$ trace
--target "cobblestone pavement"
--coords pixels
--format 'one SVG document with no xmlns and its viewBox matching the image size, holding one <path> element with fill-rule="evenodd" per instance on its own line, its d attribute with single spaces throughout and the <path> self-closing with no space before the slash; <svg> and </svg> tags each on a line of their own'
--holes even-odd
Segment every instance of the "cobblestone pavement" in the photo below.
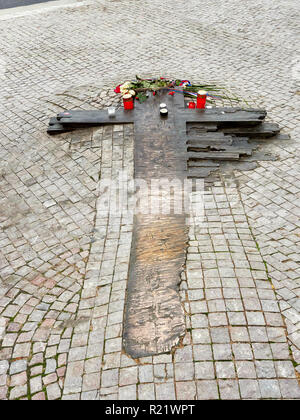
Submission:
<svg viewBox="0 0 300 420">
<path fill-rule="evenodd" d="M 0 143 L 0 225 L 0 399 L 245 399 L 252 398 L 279 399 L 300 398 L 299 376 L 300 372 L 299 265 L 299 181 L 297 140 L 299 135 L 299 58 L 294 41 L 299 7 L 296 1 L 219 2 L 179 1 L 91 1 L 60 7 L 44 8 L 37 11 L 0 15 Z M 121 168 L 133 177 L 133 126 L 99 128 L 53 137 L 45 135 L 48 118 L 60 110 L 70 108 L 100 108 L 116 101 L 112 86 L 136 74 L 163 74 L 221 83 L 268 110 L 270 119 L 278 123 L 293 138 L 264 146 L 278 160 L 261 162 L 257 168 L 246 172 L 232 171 L 221 174 L 219 181 L 206 192 L 203 224 L 190 226 L 186 271 L 182 277 L 180 291 L 186 314 L 187 332 L 179 348 L 170 353 L 133 361 L 122 350 L 122 326 L 132 229 L 131 217 L 114 217 L 97 210 L 99 179 L 116 176 Z"/>
</svg>

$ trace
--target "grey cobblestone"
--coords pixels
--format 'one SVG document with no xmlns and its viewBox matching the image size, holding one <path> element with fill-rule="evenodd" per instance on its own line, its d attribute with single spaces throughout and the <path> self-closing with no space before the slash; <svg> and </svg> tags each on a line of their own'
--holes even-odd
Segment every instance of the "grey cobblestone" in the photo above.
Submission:
<svg viewBox="0 0 300 420">
<path fill-rule="evenodd" d="M 212 380 L 208 381 L 204 380 L 205 381 L 197 381 L 197 395 L 199 400 L 215 399 L 219 399 L 219 394 L 218 389 L 217 382 Z"/>
<path fill-rule="evenodd" d="M 153 400 L 155 399 L 154 384 L 152 383 L 148 383 L 146 384 L 142 384 L 138 385 L 138 396 L 139 400 Z"/>
</svg>

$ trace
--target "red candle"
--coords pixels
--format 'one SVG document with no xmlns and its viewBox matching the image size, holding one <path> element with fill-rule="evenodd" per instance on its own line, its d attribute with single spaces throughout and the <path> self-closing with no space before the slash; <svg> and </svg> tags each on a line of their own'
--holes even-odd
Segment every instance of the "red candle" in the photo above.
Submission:
<svg viewBox="0 0 300 420">
<path fill-rule="evenodd" d="M 125 94 L 123 97 L 123 101 L 124 109 L 127 110 L 132 110 L 134 107 L 134 102 L 133 98 L 131 94 Z"/>
<path fill-rule="evenodd" d="M 206 102 L 207 92 L 203 90 L 199 90 L 197 93 L 197 108 L 204 109 L 205 107 Z"/>
<path fill-rule="evenodd" d="M 196 105 L 195 103 L 191 101 L 191 102 L 188 103 L 188 108 L 193 109 L 197 106 Z"/>
</svg>

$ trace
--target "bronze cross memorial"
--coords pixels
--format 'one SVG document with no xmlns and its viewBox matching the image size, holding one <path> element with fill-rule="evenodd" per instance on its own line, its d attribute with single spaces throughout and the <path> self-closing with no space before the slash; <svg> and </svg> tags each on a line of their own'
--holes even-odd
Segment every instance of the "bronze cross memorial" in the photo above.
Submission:
<svg viewBox="0 0 300 420">
<path fill-rule="evenodd" d="M 185 105 L 183 94 L 167 95 L 165 91 L 159 91 L 155 96 L 151 96 L 142 104 L 137 102 L 133 110 L 119 109 L 114 117 L 109 117 L 107 110 L 89 111 L 80 111 L 72 110 L 61 113 L 50 119 L 48 134 L 54 134 L 69 131 L 81 127 L 88 127 L 106 124 L 134 123 L 134 178 L 147 180 L 165 178 L 170 180 L 177 179 L 183 181 L 188 178 L 203 178 L 218 168 L 220 161 L 238 161 L 241 157 L 250 155 L 256 146 L 253 140 L 276 136 L 279 132 L 278 125 L 264 122 L 266 114 L 265 110 L 233 108 L 190 109 Z M 123 342 L 125 352 L 134 358 L 143 357 L 171 351 L 185 333 L 185 318 L 179 294 L 180 277 L 185 265 L 185 252 L 188 240 L 186 220 L 187 214 L 147 214 L 134 215 L 133 239 L 130 258 Z M 168 114 L 165 118 L 160 115 L 159 107 L 161 101 L 167 104 Z"/>
</svg>

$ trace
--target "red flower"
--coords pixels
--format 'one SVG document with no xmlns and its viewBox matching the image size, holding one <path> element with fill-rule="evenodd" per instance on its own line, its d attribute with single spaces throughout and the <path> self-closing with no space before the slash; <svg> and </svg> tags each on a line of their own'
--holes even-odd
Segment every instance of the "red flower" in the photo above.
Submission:
<svg viewBox="0 0 300 420">
<path fill-rule="evenodd" d="M 120 88 L 121 85 L 118 85 L 114 90 L 115 93 L 121 93 Z"/>
<path fill-rule="evenodd" d="M 174 92 L 170 92 L 167 94 L 173 96 L 174 94 Z"/>
<path fill-rule="evenodd" d="M 154 92 L 153 90 L 153 96 L 157 95 L 156 94 L 155 90 Z"/>
</svg>

